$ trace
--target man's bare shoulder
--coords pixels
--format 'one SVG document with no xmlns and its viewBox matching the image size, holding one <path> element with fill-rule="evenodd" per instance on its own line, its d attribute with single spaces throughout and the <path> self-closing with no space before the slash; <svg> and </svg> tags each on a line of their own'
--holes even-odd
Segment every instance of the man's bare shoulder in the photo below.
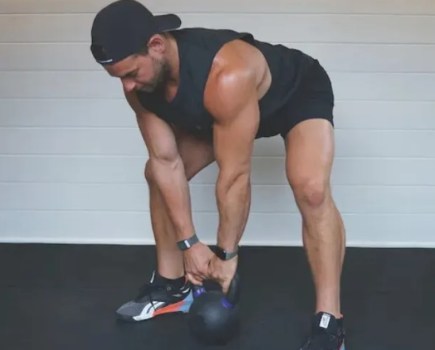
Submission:
<svg viewBox="0 0 435 350">
<path fill-rule="evenodd" d="M 233 108 L 238 109 L 239 103 L 243 104 L 248 100 L 254 100 L 258 101 L 266 92 L 270 86 L 271 78 L 269 67 L 262 53 L 257 49 L 251 45 L 241 40 L 234 40 L 224 45 L 219 51 L 213 61 L 212 67 L 209 74 L 204 95 L 205 106 L 210 110 Z M 231 115 L 231 109 L 226 112 Z"/>
<path fill-rule="evenodd" d="M 233 71 L 242 71 L 251 74 L 255 74 L 260 78 L 267 64 L 262 53 L 257 48 L 242 40 L 238 39 L 229 42 L 222 46 L 213 60 L 210 74 L 210 78 L 223 70 L 227 72 Z"/>
</svg>

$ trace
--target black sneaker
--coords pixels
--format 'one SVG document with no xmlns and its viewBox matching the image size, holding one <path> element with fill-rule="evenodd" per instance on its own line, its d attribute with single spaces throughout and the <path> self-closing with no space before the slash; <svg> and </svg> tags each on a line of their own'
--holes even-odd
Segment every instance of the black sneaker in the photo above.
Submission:
<svg viewBox="0 0 435 350">
<path fill-rule="evenodd" d="M 175 287 L 169 283 L 162 283 L 161 279 L 156 278 L 156 273 L 153 273 L 151 280 L 142 287 L 137 297 L 123 305 L 115 312 L 119 320 L 134 322 L 147 320 L 163 314 L 178 312 L 187 313 L 193 300 L 190 283 L 186 282 L 180 287 Z"/>
<path fill-rule="evenodd" d="M 311 334 L 300 350 L 345 350 L 344 340 L 345 338 L 345 333 L 344 329 L 343 318 L 337 319 L 331 314 L 323 312 L 320 312 L 313 316 Z"/>
</svg>

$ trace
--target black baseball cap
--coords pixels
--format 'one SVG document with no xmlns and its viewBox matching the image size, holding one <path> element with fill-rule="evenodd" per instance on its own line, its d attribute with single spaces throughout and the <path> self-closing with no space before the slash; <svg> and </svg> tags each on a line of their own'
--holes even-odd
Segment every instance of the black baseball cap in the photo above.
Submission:
<svg viewBox="0 0 435 350">
<path fill-rule="evenodd" d="M 106 6 L 98 12 L 93 22 L 91 32 L 91 52 L 96 61 L 102 65 L 113 64 L 131 55 L 139 52 L 147 43 L 153 35 L 167 31 L 176 29 L 181 26 L 181 20 L 176 14 L 157 15 L 153 15 L 144 5 L 137 1 L 133 0 L 118 0 Z"/>
</svg>

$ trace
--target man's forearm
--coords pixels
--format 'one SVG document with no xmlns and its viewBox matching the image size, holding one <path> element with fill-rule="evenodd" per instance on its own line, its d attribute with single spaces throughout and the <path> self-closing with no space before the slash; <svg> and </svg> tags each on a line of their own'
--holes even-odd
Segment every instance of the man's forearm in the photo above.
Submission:
<svg viewBox="0 0 435 350">
<path fill-rule="evenodd" d="M 185 174 L 183 163 L 181 158 L 175 161 L 157 160 L 152 160 L 152 171 L 155 182 L 163 198 L 169 216 L 174 227 L 177 241 L 188 238 L 194 233 L 194 227 L 192 217 L 190 195 L 188 183 Z"/>
<path fill-rule="evenodd" d="M 219 223 L 217 244 L 222 248 L 228 251 L 234 251 L 238 244 L 243 234 L 247 221 L 249 213 L 251 197 L 250 178 L 249 174 L 243 174 L 234 179 L 226 179 L 223 177 L 219 177 L 216 187 L 216 194 L 219 213 Z"/>
</svg>

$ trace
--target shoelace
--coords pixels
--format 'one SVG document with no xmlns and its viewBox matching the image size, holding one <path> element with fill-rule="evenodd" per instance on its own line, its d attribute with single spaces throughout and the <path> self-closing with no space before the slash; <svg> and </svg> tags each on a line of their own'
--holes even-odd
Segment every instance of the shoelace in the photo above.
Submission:
<svg viewBox="0 0 435 350">
<path fill-rule="evenodd" d="M 163 285 L 159 285 L 153 284 L 149 282 L 146 282 L 145 284 L 140 287 L 137 297 L 136 296 L 135 301 L 139 301 L 141 299 L 145 297 L 148 297 L 152 305 L 154 305 L 153 295 L 152 297 L 153 292 L 157 290 L 162 291 L 167 291 L 167 287 Z"/>
</svg>

